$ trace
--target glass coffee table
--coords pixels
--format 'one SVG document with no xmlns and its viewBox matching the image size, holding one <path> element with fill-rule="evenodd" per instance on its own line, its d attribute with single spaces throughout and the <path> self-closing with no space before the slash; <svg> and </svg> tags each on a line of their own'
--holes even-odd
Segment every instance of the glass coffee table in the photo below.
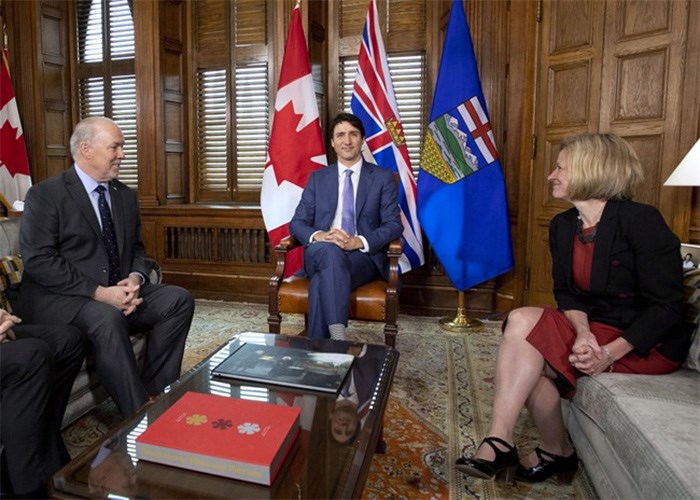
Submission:
<svg viewBox="0 0 700 500">
<path fill-rule="evenodd" d="M 395 349 L 380 345 L 247 332 L 238 335 L 167 388 L 165 392 L 132 417 L 121 424 L 55 474 L 53 480 L 56 497 L 61 498 L 253 498 L 360 498 L 374 453 L 381 436 L 383 418 L 399 354 Z M 272 485 L 264 486 L 136 459 L 135 439 L 168 408 L 188 391 L 301 407 L 301 431 Z M 311 391 L 302 391 L 271 385 L 220 379 L 210 373 L 243 342 L 273 345 L 325 352 L 349 352 L 356 356 L 351 369 L 338 395 Z"/>
</svg>

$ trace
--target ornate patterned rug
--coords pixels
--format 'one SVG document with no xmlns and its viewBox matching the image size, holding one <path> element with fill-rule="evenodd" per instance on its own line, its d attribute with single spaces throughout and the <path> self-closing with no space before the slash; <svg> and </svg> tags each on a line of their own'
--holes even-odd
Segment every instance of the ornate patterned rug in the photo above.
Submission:
<svg viewBox="0 0 700 500">
<path fill-rule="evenodd" d="M 383 455 L 375 455 L 364 492 L 366 499 L 460 499 L 537 498 L 582 499 L 595 498 L 595 492 L 583 468 L 571 485 L 558 485 L 550 481 L 533 485 L 520 483 L 514 485 L 466 478 L 451 466 L 463 452 L 470 454 L 487 432 L 490 418 L 494 362 L 500 335 L 500 323 L 486 321 L 483 327 L 465 334 L 446 332 L 440 328 L 436 318 L 400 315 L 397 345 L 401 355 L 385 420 L 385 436 L 388 452 Z M 197 363 L 234 334 L 244 331 L 267 331 L 266 305 L 198 300 L 195 316 L 186 349 L 183 371 Z M 72 457 L 94 442 L 119 420 L 114 405 L 108 401 L 63 431 L 63 435 Z M 382 325 L 363 322 L 351 322 L 348 332 L 351 338 L 373 343 L 383 343 Z M 537 437 L 529 418 L 524 411 L 518 423 L 518 448 L 525 454 L 537 445 Z M 283 333 L 293 334 L 303 329 L 303 316 L 291 316 L 283 320 Z"/>
</svg>

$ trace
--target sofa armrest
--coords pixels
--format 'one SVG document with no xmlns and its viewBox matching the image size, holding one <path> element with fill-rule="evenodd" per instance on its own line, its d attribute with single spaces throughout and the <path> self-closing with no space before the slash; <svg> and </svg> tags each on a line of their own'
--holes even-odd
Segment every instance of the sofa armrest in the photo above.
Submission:
<svg viewBox="0 0 700 500">
<path fill-rule="evenodd" d="M 150 258 L 146 257 L 146 263 L 148 267 L 148 274 L 147 276 L 150 283 L 158 284 L 162 283 L 162 270 L 157 260 Z"/>
</svg>

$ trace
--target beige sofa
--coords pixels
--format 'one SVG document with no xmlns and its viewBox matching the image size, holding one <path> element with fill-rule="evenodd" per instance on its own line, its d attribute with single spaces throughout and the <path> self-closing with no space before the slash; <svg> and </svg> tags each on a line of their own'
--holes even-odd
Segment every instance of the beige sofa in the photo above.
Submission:
<svg viewBox="0 0 700 500">
<path fill-rule="evenodd" d="M 85 362 L 74 383 L 63 421 L 63 428 L 82 416 L 108 397 L 106 390 L 100 383 L 94 368 L 92 359 L 88 352 Z M 19 232 L 22 218 L 0 218 L 0 260 L 2 272 L 0 276 L 0 293 L 4 298 L 11 294 L 12 290 L 21 279 L 21 260 L 16 257 L 20 255 L 19 246 Z M 146 342 L 145 334 L 131 336 L 132 343 L 138 363 L 141 363 L 145 354 Z M 152 260 L 153 266 L 149 279 L 153 282 L 161 282 L 161 272 L 156 262 Z M 1 300 L 2 304 L 6 304 L 6 300 Z"/>
<path fill-rule="evenodd" d="M 672 374 L 657 376 L 617 374 L 613 373 L 579 379 L 576 395 L 571 402 L 563 402 L 569 434 L 600 498 L 645 499 L 673 499 L 698 498 L 700 494 L 700 371 L 700 335 L 696 326 L 694 342 L 684 368 Z M 686 287 L 690 308 L 689 317 L 698 325 L 700 305 L 700 269 L 693 274 L 686 273 Z"/>
</svg>

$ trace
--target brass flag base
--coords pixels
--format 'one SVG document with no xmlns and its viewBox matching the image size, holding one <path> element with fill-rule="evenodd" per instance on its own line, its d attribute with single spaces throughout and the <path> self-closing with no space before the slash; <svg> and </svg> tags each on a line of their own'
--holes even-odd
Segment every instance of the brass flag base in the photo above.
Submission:
<svg viewBox="0 0 700 500">
<path fill-rule="evenodd" d="M 439 320 L 439 324 L 442 329 L 458 333 L 464 333 L 479 327 L 482 326 L 482 322 L 477 319 L 470 318 L 464 311 L 464 291 L 458 291 L 458 303 L 457 314 L 454 318 L 444 317 Z"/>
<path fill-rule="evenodd" d="M 482 322 L 477 319 L 471 318 L 462 311 L 458 309 L 457 315 L 453 318 L 448 317 L 444 317 L 439 320 L 440 327 L 445 330 L 459 333 L 463 333 L 478 327 L 482 326 Z"/>
</svg>

